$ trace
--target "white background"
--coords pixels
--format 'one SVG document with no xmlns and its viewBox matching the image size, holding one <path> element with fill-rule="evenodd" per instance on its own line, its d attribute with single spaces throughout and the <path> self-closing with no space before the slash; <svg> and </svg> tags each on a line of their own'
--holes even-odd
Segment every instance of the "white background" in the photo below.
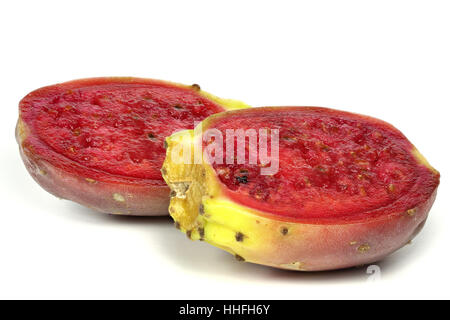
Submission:
<svg viewBox="0 0 450 320">
<path fill-rule="evenodd" d="M 42 1 L 2 1 L 0 5 L 0 86 L 1 111 L 0 170 L 0 298 L 240 298 L 263 299 L 340 298 L 450 298 L 449 176 L 450 40 L 450 5 L 448 1 L 231 1 Z M 302 273 L 283 271 L 235 261 L 230 255 L 204 243 L 190 241 L 174 228 L 169 218 L 144 218 L 116 217 L 96 213 L 71 202 L 57 199 L 40 188 L 27 173 L 20 159 L 14 135 L 18 101 L 28 92 L 42 86 L 78 78 L 109 75 L 151 77 L 186 83 L 199 83 L 203 89 L 223 97 L 241 99 L 252 105 L 314 105 L 331 107 L 375 116 L 390 122 L 402 130 L 442 175 L 438 196 L 424 231 L 409 245 L 380 263 L 381 280 L 368 284 L 366 268 L 352 269 L 334 272 Z"/>
</svg>

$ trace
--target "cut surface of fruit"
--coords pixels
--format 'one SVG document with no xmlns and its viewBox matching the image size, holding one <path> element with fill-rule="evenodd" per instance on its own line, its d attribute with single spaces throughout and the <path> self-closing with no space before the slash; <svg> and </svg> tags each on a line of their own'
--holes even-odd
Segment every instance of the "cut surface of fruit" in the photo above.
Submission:
<svg viewBox="0 0 450 320">
<path fill-rule="evenodd" d="M 440 176 L 402 133 L 386 122 L 369 117 L 330 109 L 314 107 L 267 107 L 235 111 L 209 116 L 196 130 L 196 134 L 191 130 L 180 132 L 166 139 L 168 148 L 162 174 L 172 190 L 170 212 L 178 227 L 192 239 L 204 240 L 235 255 L 241 260 L 287 269 L 315 271 L 349 267 L 376 261 L 406 244 L 421 230 L 436 194 Z M 265 161 L 249 161 L 255 150 L 250 143 L 253 131 L 260 135 L 263 131 L 267 133 L 270 159 L 278 162 L 278 170 L 269 175 L 261 174 L 261 169 L 271 165 Z M 204 152 L 201 162 L 179 163 L 179 150 L 199 148 L 210 152 L 213 162 Z M 238 130 L 248 135 L 243 141 L 236 136 L 228 139 L 229 134 L 235 134 Z M 238 148 L 245 151 L 245 161 L 239 161 Z M 278 141 L 278 150 L 271 145 L 270 138 Z M 258 152 L 264 140 L 255 139 Z M 226 144 L 230 141 L 235 141 L 231 148 Z"/>
<path fill-rule="evenodd" d="M 82 177 L 86 182 L 122 184 L 120 192 L 114 192 L 107 196 L 114 199 L 112 203 L 123 202 L 119 200 L 126 197 L 121 189 L 128 189 L 129 202 L 127 206 L 122 205 L 121 212 L 124 208 L 126 214 L 154 214 L 152 206 L 156 205 L 160 214 L 165 214 L 163 207 L 167 205 L 167 199 L 159 204 L 155 203 L 146 210 L 140 203 L 143 199 L 145 194 L 133 195 L 133 187 L 160 187 L 158 198 L 154 202 L 162 201 L 168 190 L 161 176 L 160 170 L 164 157 L 164 138 L 177 130 L 193 128 L 195 123 L 212 114 L 232 108 L 239 108 L 246 105 L 235 101 L 219 99 L 200 90 L 198 85 L 188 86 L 156 80 L 133 78 L 93 78 L 73 81 L 39 89 L 26 96 L 20 103 L 20 112 L 17 137 L 26 157 L 30 157 L 55 167 L 58 173 Z M 105 208 L 86 199 L 76 199 L 74 195 L 62 194 L 65 190 L 48 190 L 56 195 L 89 205 L 99 210 L 114 213 L 114 207 Z M 108 192 L 113 192 L 114 186 L 107 186 Z M 135 211 L 131 201 L 138 201 Z M 152 191 L 148 190 L 149 198 L 152 199 Z"/>
<path fill-rule="evenodd" d="M 436 180 L 427 166 L 419 166 L 412 146 L 401 133 L 388 124 L 347 113 L 315 108 L 285 109 L 273 109 L 264 111 L 256 110 L 243 113 L 236 113 L 223 117 L 217 117 L 209 123 L 208 129 L 218 129 L 225 137 L 227 129 L 242 130 L 265 128 L 279 131 L 279 171 L 272 175 L 261 175 L 261 162 L 254 164 L 226 164 L 225 149 L 222 164 L 212 164 L 219 179 L 225 186 L 230 197 L 239 203 L 283 217 L 310 222 L 339 219 L 353 221 L 401 210 L 407 207 L 412 207 L 424 200 L 434 191 Z M 235 143 L 234 156 L 237 159 L 237 143 Z M 246 139 L 246 150 L 249 150 L 249 141 Z"/>
</svg>

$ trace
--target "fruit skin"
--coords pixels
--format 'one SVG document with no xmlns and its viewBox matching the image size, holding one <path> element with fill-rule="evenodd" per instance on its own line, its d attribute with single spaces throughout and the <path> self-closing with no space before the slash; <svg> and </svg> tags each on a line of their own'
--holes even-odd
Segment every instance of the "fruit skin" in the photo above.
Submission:
<svg viewBox="0 0 450 320">
<path fill-rule="evenodd" d="M 237 203 L 231 200 L 212 167 L 204 161 L 200 164 L 187 165 L 176 163 L 177 151 L 183 146 L 193 149 L 195 144 L 200 142 L 201 134 L 197 126 L 195 135 L 193 130 L 180 131 L 165 140 L 168 146 L 165 164 L 162 169 L 164 178 L 173 191 L 171 195 L 170 213 L 175 221 L 175 225 L 191 239 L 205 241 L 234 255 L 238 260 L 271 266 L 277 268 L 301 271 L 317 271 L 338 269 L 372 263 L 381 259 L 410 242 L 424 225 L 431 207 L 435 199 L 440 175 L 411 144 L 411 151 L 419 165 L 428 169 L 434 183 L 423 201 L 411 208 L 360 221 L 314 222 L 297 221 L 272 215 Z M 203 131 L 216 118 L 227 114 L 212 115 L 202 122 Z M 394 130 L 392 126 L 376 119 L 360 116 L 365 119 L 388 126 Z"/>
<path fill-rule="evenodd" d="M 33 133 L 30 125 L 25 122 L 20 112 L 15 135 L 18 143 L 21 156 L 26 168 L 35 181 L 51 194 L 63 199 L 71 200 L 98 211 L 112 214 L 156 216 L 168 214 L 169 195 L 170 191 L 163 181 L 136 179 L 105 174 L 100 171 L 84 167 L 77 163 L 68 159 L 61 155 L 48 150 Z M 68 90 L 84 86 L 89 86 L 118 83 L 161 84 L 190 89 L 213 101 L 225 110 L 244 108 L 248 106 L 238 101 L 219 98 L 203 91 L 196 85 L 190 86 L 159 80 L 125 77 L 107 77 L 103 78 L 92 78 L 76 80 L 41 88 L 30 93 L 20 102 L 19 108 L 25 99 L 35 96 L 44 95 L 53 90 Z"/>
</svg>

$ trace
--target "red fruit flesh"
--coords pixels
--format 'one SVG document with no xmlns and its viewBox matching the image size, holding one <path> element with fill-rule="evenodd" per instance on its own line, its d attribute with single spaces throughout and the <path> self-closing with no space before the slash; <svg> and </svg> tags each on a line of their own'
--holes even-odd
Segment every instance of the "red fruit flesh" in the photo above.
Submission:
<svg viewBox="0 0 450 320">
<path fill-rule="evenodd" d="M 201 95 L 198 86 L 189 87 L 156 80 L 129 78 L 94 78 L 74 81 L 38 89 L 25 97 L 20 103 L 20 116 L 18 128 L 18 138 L 25 163 L 35 179 L 46 189 L 57 196 L 76 201 L 104 212 L 119 212 L 127 214 L 167 214 L 168 197 L 169 191 L 160 175 L 160 169 L 164 159 L 165 152 L 163 143 L 165 137 L 180 129 L 192 129 L 195 121 L 200 121 L 211 114 L 224 111 L 223 107 Z"/>
<path fill-rule="evenodd" d="M 231 113 L 225 117 L 213 117 L 207 128 L 218 128 L 225 137 L 226 129 L 255 129 L 266 128 L 279 130 L 279 171 L 273 175 L 260 175 L 261 164 L 248 165 L 248 153 L 246 165 L 226 164 L 224 151 L 224 164 L 212 164 L 219 178 L 226 188 L 226 192 L 229 197 L 238 203 L 266 213 L 275 219 L 285 220 L 313 224 L 335 224 L 363 222 L 368 220 L 396 214 L 418 206 L 430 199 L 439 182 L 439 174 L 430 172 L 430 168 L 418 162 L 414 152 L 415 148 L 399 131 L 387 123 L 372 118 L 323 108 L 293 107 L 291 108 L 263 108 Z"/>
</svg>

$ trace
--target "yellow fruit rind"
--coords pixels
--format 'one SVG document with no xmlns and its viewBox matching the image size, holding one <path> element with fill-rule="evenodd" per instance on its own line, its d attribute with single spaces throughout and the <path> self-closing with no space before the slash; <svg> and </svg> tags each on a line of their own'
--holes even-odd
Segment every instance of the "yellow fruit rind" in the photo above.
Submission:
<svg viewBox="0 0 450 320">
<path fill-rule="evenodd" d="M 236 256 L 237 260 L 260 263 L 262 256 L 273 256 L 278 244 L 301 240 L 303 232 L 299 231 L 302 226 L 294 223 L 272 220 L 261 216 L 252 212 L 253 210 L 230 201 L 222 194 L 216 175 L 212 167 L 203 160 L 198 164 L 193 164 L 194 158 L 193 154 L 194 146 L 201 135 L 194 135 L 194 130 L 186 130 L 177 133 L 166 139 L 167 151 L 166 158 L 162 170 L 163 177 L 172 191 L 169 212 L 175 222 L 176 226 L 192 240 L 201 240 L 223 249 Z M 288 269 L 303 269 L 303 262 L 295 261 L 286 261 L 285 267 L 275 261 L 268 261 L 264 263 Z M 191 164 L 177 163 L 182 156 L 183 149 L 192 151 L 189 159 Z"/>
</svg>

